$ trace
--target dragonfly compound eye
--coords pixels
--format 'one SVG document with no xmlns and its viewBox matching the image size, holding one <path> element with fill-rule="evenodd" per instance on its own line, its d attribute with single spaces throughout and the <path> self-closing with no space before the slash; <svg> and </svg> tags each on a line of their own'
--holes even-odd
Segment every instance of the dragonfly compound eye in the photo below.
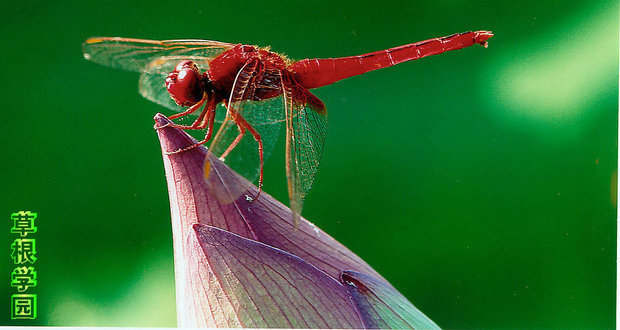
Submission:
<svg viewBox="0 0 620 330">
<path fill-rule="evenodd" d="M 197 103 L 202 99 L 204 92 L 204 85 L 200 74 L 196 65 L 191 61 L 187 60 L 179 63 L 176 67 L 174 71 L 170 73 L 166 79 L 166 87 L 170 95 L 178 105 L 185 106 L 190 106 Z"/>
</svg>

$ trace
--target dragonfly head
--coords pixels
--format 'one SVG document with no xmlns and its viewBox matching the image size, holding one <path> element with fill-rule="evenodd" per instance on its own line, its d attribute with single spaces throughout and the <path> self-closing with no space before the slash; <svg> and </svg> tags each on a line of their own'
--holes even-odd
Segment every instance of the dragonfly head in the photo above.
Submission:
<svg viewBox="0 0 620 330">
<path fill-rule="evenodd" d="M 166 87 L 170 95 L 177 104 L 183 106 L 191 106 L 201 101 L 206 91 L 207 93 L 205 79 L 199 72 L 197 65 L 192 60 L 185 60 L 178 63 L 174 70 L 166 77 Z"/>
</svg>

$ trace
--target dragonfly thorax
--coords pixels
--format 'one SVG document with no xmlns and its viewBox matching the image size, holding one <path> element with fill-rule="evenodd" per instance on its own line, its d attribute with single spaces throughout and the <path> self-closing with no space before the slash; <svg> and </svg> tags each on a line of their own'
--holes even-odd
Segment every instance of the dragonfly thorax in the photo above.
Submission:
<svg viewBox="0 0 620 330">
<path fill-rule="evenodd" d="M 178 105 L 185 106 L 191 106 L 201 101 L 206 95 L 204 94 L 209 92 L 207 86 L 211 85 L 206 75 L 201 75 L 197 66 L 192 60 L 185 60 L 178 63 L 174 70 L 170 73 L 166 79 L 166 87 L 171 97 Z"/>
</svg>

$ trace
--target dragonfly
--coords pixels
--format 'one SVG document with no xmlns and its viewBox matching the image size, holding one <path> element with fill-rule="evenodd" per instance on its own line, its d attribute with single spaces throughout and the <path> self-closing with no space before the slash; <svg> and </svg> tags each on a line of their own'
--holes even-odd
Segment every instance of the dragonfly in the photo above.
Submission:
<svg viewBox="0 0 620 330">
<path fill-rule="evenodd" d="M 428 56 L 468 47 L 477 44 L 487 47 L 487 40 L 494 35 L 489 31 L 468 31 L 360 55 L 336 58 L 290 60 L 285 56 L 257 46 L 196 39 L 178 40 L 152 40 L 116 37 L 95 37 L 87 39 L 83 44 L 84 58 L 102 65 L 140 73 L 139 93 L 147 99 L 178 112 L 168 118 L 173 119 L 197 114 L 191 125 L 171 124 L 178 128 L 188 130 L 205 130 L 205 137 L 188 148 L 175 152 L 180 152 L 211 141 L 208 151 L 204 174 L 208 186 L 212 188 L 218 200 L 223 203 L 232 203 L 248 188 L 240 183 L 223 187 L 211 172 L 210 155 L 215 155 L 236 171 L 250 182 L 258 179 L 258 192 L 254 199 L 259 197 L 263 184 L 263 169 L 265 160 L 273 150 L 282 124 L 286 126 L 285 163 L 288 192 L 294 223 L 298 223 L 305 199 L 315 179 L 325 142 L 327 123 L 327 112 L 324 103 L 309 90 L 332 84 L 346 78 Z M 216 122 L 219 126 L 214 136 Z"/>
</svg>

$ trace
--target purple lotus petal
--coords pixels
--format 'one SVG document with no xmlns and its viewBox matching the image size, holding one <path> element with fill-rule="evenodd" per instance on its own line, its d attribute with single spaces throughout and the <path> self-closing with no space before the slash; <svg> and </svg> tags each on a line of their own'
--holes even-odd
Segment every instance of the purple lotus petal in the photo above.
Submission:
<svg viewBox="0 0 620 330">
<path fill-rule="evenodd" d="M 401 294 L 390 285 L 388 285 L 382 280 L 378 280 L 370 276 L 356 272 L 350 271 L 344 271 L 341 276 L 341 280 L 347 286 L 352 299 L 356 305 L 362 318 L 366 328 L 405 328 L 428 329 L 440 329 L 436 324 L 422 313 Z"/>
<path fill-rule="evenodd" d="M 360 258 L 327 234 L 303 218 L 296 230 L 293 224 L 290 209 L 263 191 L 257 201 L 249 202 L 245 196 L 256 196 L 257 188 L 253 185 L 249 185 L 248 191 L 240 196 L 234 203 L 226 205 L 219 203 L 209 189 L 204 179 L 203 166 L 207 152 L 204 147 L 197 147 L 177 154 L 164 155 L 164 162 L 169 190 L 172 215 L 174 237 L 186 237 L 192 224 L 197 223 L 213 226 L 256 241 L 281 249 L 305 260 L 338 280 L 342 270 L 352 270 L 382 278 L 379 274 Z M 161 114 L 156 114 L 155 119 L 163 152 L 168 152 L 183 149 L 195 143 L 194 139 L 182 131 L 168 126 L 171 122 Z M 224 182 L 236 182 L 243 179 L 215 157 L 211 157 L 212 175 L 216 175 Z M 182 246 L 175 243 L 175 251 L 181 251 Z"/>
<path fill-rule="evenodd" d="M 257 200 L 249 202 L 246 196 L 256 196 L 257 188 L 212 155 L 209 159 L 211 177 L 207 186 L 203 171 L 207 152 L 203 146 L 187 149 L 196 141 L 184 132 L 171 126 L 171 122 L 159 113 L 155 118 L 157 130 L 161 143 L 170 197 L 174 244 L 178 321 L 179 326 L 234 327 L 325 327 L 436 326 L 420 312 L 365 262 L 341 244 L 302 217 L 297 229 L 293 224 L 291 210 L 263 192 Z M 218 199 L 231 188 L 245 187 L 245 193 L 230 203 L 220 203 L 212 191 L 218 190 Z M 369 289 L 365 291 L 354 290 L 362 287 Z"/>
<path fill-rule="evenodd" d="M 188 274 L 211 274 L 207 277 L 195 276 L 190 279 L 193 288 L 203 288 L 196 300 L 203 303 L 194 304 L 195 310 L 191 314 L 197 316 L 194 325 L 204 327 L 228 327 L 261 328 L 269 327 L 290 328 L 361 328 L 363 325 L 348 295 L 346 288 L 326 274 L 298 257 L 264 244 L 253 241 L 214 227 L 196 224 L 193 228 L 194 232 L 189 238 L 188 243 L 196 254 L 191 256 L 188 265 Z M 217 310 L 207 309 L 202 306 L 216 306 Z"/>
</svg>

